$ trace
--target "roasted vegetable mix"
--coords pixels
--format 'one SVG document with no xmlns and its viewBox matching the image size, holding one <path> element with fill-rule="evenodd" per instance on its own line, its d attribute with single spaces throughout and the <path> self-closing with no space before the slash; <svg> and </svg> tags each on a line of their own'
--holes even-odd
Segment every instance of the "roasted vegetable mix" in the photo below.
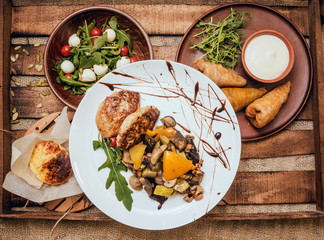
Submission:
<svg viewBox="0 0 324 240">
<path fill-rule="evenodd" d="M 123 203 L 127 210 L 131 211 L 133 199 L 131 195 L 133 192 L 129 189 L 128 184 L 121 172 L 129 169 L 133 174 L 129 180 L 130 186 L 135 190 L 145 190 L 151 199 L 158 201 L 160 204 L 158 208 L 160 208 L 170 195 L 177 193 L 185 195 L 183 200 L 190 202 L 193 200 L 199 200 L 203 198 L 203 187 L 200 186 L 204 174 L 201 170 L 203 161 L 199 159 L 199 155 L 195 146 L 192 135 L 184 137 L 175 127 L 176 123 L 172 117 L 168 116 L 161 119 L 163 126 L 159 126 L 154 130 L 147 130 L 147 132 L 143 137 L 141 142 L 122 152 L 121 150 L 116 147 L 116 139 L 113 137 L 106 139 L 99 134 L 99 139 L 93 142 L 93 149 L 96 150 L 102 148 L 108 159 L 98 168 L 98 172 L 105 167 L 110 169 L 106 184 L 107 190 L 115 181 L 115 191 L 117 199 Z"/>
<path fill-rule="evenodd" d="M 141 143 L 136 145 L 124 152 L 122 161 L 133 174 L 129 181 L 130 186 L 135 190 L 140 190 L 144 189 L 151 198 L 159 202 L 161 207 L 170 195 L 177 193 L 185 195 L 183 200 L 190 202 L 193 200 L 199 200 L 203 198 L 203 189 L 200 185 L 204 174 L 201 170 L 203 161 L 199 159 L 199 155 L 193 141 L 193 136 L 188 136 L 184 137 L 179 131 L 174 128 L 175 124 L 170 125 L 168 120 L 169 116 L 161 119 L 165 126 L 159 126 L 154 130 L 148 130 Z"/>
<path fill-rule="evenodd" d="M 54 70 L 58 72 L 57 82 L 64 86 L 64 90 L 71 90 L 71 93 L 75 95 L 81 95 L 99 79 L 109 72 L 123 65 L 138 61 L 138 60 L 133 51 L 132 39 L 126 30 L 119 29 L 117 19 L 114 15 L 110 20 L 106 19 L 105 23 L 100 26 L 96 26 L 96 22 L 94 19 L 89 25 L 85 19 L 83 26 L 79 26 L 75 34 L 74 34 L 69 37 L 67 45 L 62 46 L 61 50 L 62 60 L 56 63 Z"/>
<path fill-rule="evenodd" d="M 191 46 L 191 49 L 201 50 L 206 53 L 202 56 L 212 62 L 218 64 L 222 64 L 224 67 L 234 69 L 238 61 L 238 59 L 242 49 L 243 41 L 241 40 L 242 30 L 243 25 L 251 18 L 251 13 L 244 12 L 238 13 L 235 9 L 231 9 L 231 13 L 225 19 L 221 20 L 216 24 L 213 23 L 213 18 L 211 18 L 210 22 L 205 22 L 200 20 L 196 27 L 202 30 L 197 34 L 193 36 L 197 38 L 201 38 L 200 42 Z"/>
</svg>

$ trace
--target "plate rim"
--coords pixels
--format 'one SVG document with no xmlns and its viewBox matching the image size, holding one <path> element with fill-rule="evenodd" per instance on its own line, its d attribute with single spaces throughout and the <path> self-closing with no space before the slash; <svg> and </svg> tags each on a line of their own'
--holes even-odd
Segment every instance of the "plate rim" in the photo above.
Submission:
<svg viewBox="0 0 324 240">
<path fill-rule="evenodd" d="M 200 216 L 196 216 L 185 219 L 179 224 L 173 224 L 172 226 L 168 225 L 167 226 L 163 225 L 160 227 L 139 226 L 137 225 L 135 226 L 129 223 L 124 222 L 109 215 L 102 210 L 98 206 L 98 209 L 102 211 L 106 215 L 117 221 L 129 226 L 141 229 L 154 230 L 163 230 L 176 228 L 190 223 L 198 219 L 203 216 L 214 208 L 218 203 L 221 199 L 214 205 L 212 202 L 211 207 L 208 205 L 206 210 L 202 210 Z M 235 131 L 233 131 L 233 138 L 232 140 L 236 151 L 234 151 L 232 159 L 234 159 L 236 163 L 235 165 L 236 169 L 231 169 L 236 171 L 229 176 L 230 179 L 232 179 L 230 184 L 226 190 L 220 194 L 217 193 L 221 198 L 225 196 L 225 195 L 229 190 L 232 185 L 237 174 L 240 162 L 242 142 L 241 144 L 241 136 L 238 123 Z M 187 65 L 180 63 L 171 61 L 163 60 L 145 60 L 145 62 L 153 61 L 154 62 L 164 62 L 162 63 L 170 62 L 178 65 L 182 65 L 183 69 L 189 68 L 193 71 L 197 71 L 199 74 L 203 74 L 198 71 Z M 79 177 L 81 177 L 79 171 L 75 171 L 76 168 L 79 168 L 77 163 L 72 160 L 73 155 L 71 153 L 71 160 L 73 169 L 75 173 L 76 178 L 79 183 Z M 86 195 L 88 190 L 80 183 L 81 190 L 82 189 Z M 72 125 L 71 127 L 70 138 L 73 139 L 73 137 L 71 138 L 72 133 L 74 129 Z M 95 206 L 97 206 L 95 202 L 90 198 L 89 198 Z M 79 115 L 78 111 L 76 111 L 75 116 Z M 236 118 L 234 110 L 232 110 L 235 117 Z M 121 72 L 124 69 L 120 68 Z M 71 140 L 69 144 L 73 143 Z M 214 183 L 214 179 L 211 181 Z M 217 86 L 216 84 L 213 86 Z M 71 152 L 71 147 L 70 150 Z M 73 125 L 73 121 L 72 124 Z"/>
<path fill-rule="evenodd" d="M 181 52 L 181 48 L 188 36 L 191 31 L 200 20 L 204 18 L 208 15 L 220 10 L 227 8 L 238 6 L 256 7 L 266 9 L 266 10 L 274 13 L 284 19 L 288 23 L 290 24 L 293 29 L 297 32 L 300 38 L 303 42 L 309 61 L 310 73 L 308 84 L 308 88 L 305 95 L 304 99 L 302 103 L 298 108 L 294 115 L 286 122 L 282 124 L 276 129 L 266 134 L 257 137 L 243 138 L 241 135 L 241 140 L 244 142 L 249 142 L 263 139 L 273 135 L 279 132 L 285 128 L 297 117 L 304 107 L 309 97 L 312 86 L 314 74 L 314 69 L 313 62 L 310 50 L 308 45 L 304 37 L 300 31 L 288 18 L 283 15 L 278 11 L 270 7 L 261 4 L 251 3 L 230 3 L 219 6 L 215 7 L 203 14 L 196 20 L 191 25 L 186 31 L 177 49 L 175 60 L 177 63 L 179 60 L 179 56 Z"/>
</svg>

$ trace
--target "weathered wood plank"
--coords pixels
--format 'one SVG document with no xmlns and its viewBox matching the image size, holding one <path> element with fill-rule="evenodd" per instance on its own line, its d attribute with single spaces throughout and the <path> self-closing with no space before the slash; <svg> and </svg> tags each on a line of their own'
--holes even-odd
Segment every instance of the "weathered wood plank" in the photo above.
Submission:
<svg viewBox="0 0 324 240">
<path fill-rule="evenodd" d="M 259 214 L 261 213 L 256 213 L 234 214 L 236 213 L 226 214 L 223 213 L 219 214 L 208 214 L 197 221 L 223 220 L 259 220 L 282 219 L 286 219 L 315 218 L 324 216 L 324 212 L 312 211 L 308 211 L 306 212 L 290 212 L 268 213 Z M 5 214 L 0 214 L 0 217 L 6 218 L 27 219 L 48 219 L 57 220 L 62 217 L 62 213 L 54 213 L 49 214 L 49 212 L 21 212 L 11 211 Z M 103 213 L 101 212 L 90 213 L 86 212 L 81 212 L 79 213 L 70 213 L 64 217 L 65 220 L 100 221 L 111 221 L 112 219 Z"/>
<path fill-rule="evenodd" d="M 304 172 L 276 172 L 254 173 L 238 173 L 231 187 L 223 199 L 224 199 L 226 204 L 261 204 L 284 203 L 311 203 L 316 201 L 315 197 L 316 193 L 315 186 L 315 175 L 314 171 L 306 171 Z"/>
<path fill-rule="evenodd" d="M 9 74 L 10 76 L 9 67 L 9 63 L 10 45 L 11 11 L 12 8 L 10 0 L 0 1 L 0 69 L 0 186 L 1 186 L 4 180 L 5 175 L 8 171 L 10 167 L 10 151 L 11 147 L 10 140 L 10 136 L 7 131 L 10 129 L 10 121 L 9 117 L 10 113 L 10 96 L 9 92 L 10 86 Z M 10 196 L 8 192 L 0 187 L 0 214 L 8 210 L 9 210 L 9 206 Z"/>
<path fill-rule="evenodd" d="M 308 6 L 308 0 L 285 0 L 281 1 L 275 0 L 217 0 L 217 4 L 221 5 L 222 4 L 234 3 L 239 2 L 248 2 L 267 5 L 268 6 L 295 6 L 304 7 Z M 40 5 L 44 6 L 49 5 L 58 5 L 57 1 L 53 0 L 22 0 L 24 1 L 18 0 L 13 0 L 12 3 L 14 7 L 21 6 L 31 6 Z M 157 5 L 158 4 L 183 4 L 183 0 L 155 0 L 154 2 L 145 0 L 137 0 L 136 3 L 139 4 L 148 4 L 148 3 Z M 214 0 L 187 0 L 185 5 L 214 5 L 216 1 Z M 133 4 L 135 0 L 112 0 L 109 4 Z M 71 5 L 76 4 L 76 0 L 66 0 L 60 3 L 60 5 Z M 108 1 L 102 0 L 92 0 L 90 4 L 97 5 L 104 4 Z M 77 3 L 79 5 L 85 5 L 89 4 L 89 0 L 78 0 Z"/>
<path fill-rule="evenodd" d="M 311 51 L 313 59 L 314 69 L 313 94 L 314 124 L 314 128 L 316 129 L 314 137 L 315 141 L 316 185 L 316 197 L 317 209 L 324 212 L 324 96 L 323 65 L 323 54 L 322 37 L 320 17 L 320 1 L 315 0 L 311 0 L 309 10 L 309 20 L 311 24 L 310 35 Z"/>
<path fill-rule="evenodd" d="M 236 205 L 259 204 L 287 204 L 310 203 L 315 203 L 315 175 L 314 171 L 292 171 L 290 172 L 239 172 L 236 177 L 231 187 L 223 199 L 218 205 Z M 17 206 L 22 206 L 25 202 L 21 197 L 13 197 Z"/>
<path fill-rule="evenodd" d="M 140 4 L 136 5 L 132 4 L 124 4 L 122 5 L 102 5 L 119 9 L 127 13 L 139 21 L 139 22 L 149 34 L 176 34 L 174 35 L 184 34 L 194 21 L 206 12 L 214 8 L 216 6 L 198 5 L 152 5 Z M 13 8 L 12 29 L 12 34 L 17 35 L 49 35 L 57 24 L 67 16 L 75 11 L 88 6 L 89 5 L 76 6 L 39 6 L 17 7 Z M 304 35 L 308 35 L 309 30 L 307 8 L 301 7 L 273 7 L 289 19 L 292 20 Z M 29 26 L 37 26 L 37 28 L 31 27 Z"/>
<path fill-rule="evenodd" d="M 310 130 L 301 131 L 295 130 L 284 130 L 270 137 L 261 140 L 250 142 L 243 142 L 242 147 L 241 158 L 252 158 L 265 157 L 284 156 L 293 155 L 310 154 L 314 153 L 314 142 L 313 140 L 314 132 Z"/>
<path fill-rule="evenodd" d="M 38 94 L 45 91 L 49 87 L 25 87 L 23 88 L 13 88 L 15 95 L 13 99 L 13 104 L 16 108 L 20 118 L 41 118 L 43 113 L 48 113 L 61 112 L 64 106 L 65 106 L 53 93 L 45 97 L 44 101 Z M 39 108 L 36 106 L 41 103 L 43 107 Z"/>
<path fill-rule="evenodd" d="M 37 71 L 35 66 L 38 65 L 42 65 L 43 67 L 43 58 L 40 56 L 44 56 L 45 45 L 41 45 L 38 47 L 36 47 L 32 45 L 18 45 L 16 46 L 11 46 L 11 56 L 16 56 L 16 54 L 18 54 L 18 58 L 15 62 L 11 62 L 11 68 L 12 68 L 16 71 L 18 75 L 45 75 L 44 68 L 40 71 Z M 29 69 L 26 67 L 32 64 L 34 66 L 33 67 Z M 22 47 L 18 50 L 13 50 L 18 46 Z M 28 54 L 28 55 L 22 51 L 26 50 Z"/>
</svg>

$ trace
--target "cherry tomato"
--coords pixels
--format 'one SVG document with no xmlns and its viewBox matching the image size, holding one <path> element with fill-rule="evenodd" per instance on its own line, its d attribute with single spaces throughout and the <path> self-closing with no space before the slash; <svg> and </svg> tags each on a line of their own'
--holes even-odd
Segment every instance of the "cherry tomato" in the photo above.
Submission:
<svg viewBox="0 0 324 240">
<path fill-rule="evenodd" d="M 93 28 L 90 33 L 91 36 L 101 36 L 103 34 L 101 30 L 98 28 Z"/>
<path fill-rule="evenodd" d="M 113 147 L 116 147 L 117 143 L 116 145 L 116 136 L 112 136 L 114 137 L 110 137 L 108 141 L 109 145 L 109 146 Z"/>
<path fill-rule="evenodd" d="M 69 57 L 70 56 L 70 52 L 72 49 L 73 48 L 68 45 L 64 45 L 61 49 L 61 55 L 65 57 Z"/>
<path fill-rule="evenodd" d="M 73 76 L 73 74 L 69 73 L 68 73 L 64 75 L 66 76 L 64 77 L 69 78 Z"/>
<path fill-rule="evenodd" d="M 127 46 L 125 44 L 121 49 L 120 55 L 122 56 L 126 56 L 128 54 L 129 50 Z"/>
<path fill-rule="evenodd" d="M 96 39 L 98 39 L 98 37 L 94 37 L 92 40 L 92 44 L 94 45 Z"/>
<path fill-rule="evenodd" d="M 108 29 L 107 25 L 104 29 L 104 33 L 107 29 L 108 31 Z"/>
<path fill-rule="evenodd" d="M 131 58 L 130 56 L 130 61 L 131 63 L 139 61 L 137 57 L 136 56 L 132 56 Z"/>
</svg>

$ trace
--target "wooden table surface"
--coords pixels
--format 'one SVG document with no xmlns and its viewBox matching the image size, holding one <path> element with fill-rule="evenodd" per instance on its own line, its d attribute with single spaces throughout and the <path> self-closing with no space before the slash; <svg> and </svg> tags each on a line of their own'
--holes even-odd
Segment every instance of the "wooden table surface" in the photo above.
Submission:
<svg viewBox="0 0 324 240">
<path fill-rule="evenodd" d="M 313 21 L 309 13 L 309 8 L 319 6 L 319 1 L 296 0 L 268 1 L 248 1 L 264 4 L 277 10 L 293 22 L 300 30 L 312 47 L 313 61 L 316 66 L 313 90 L 307 104 L 297 118 L 285 129 L 279 133 L 262 140 L 243 143 L 241 161 L 237 176 L 232 186 L 222 202 L 198 223 L 190 224 L 194 229 L 183 227 L 187 231 L 194 232 L 199 230 L 203 226 L 205 230 L 215 225 L 215 220 L 296 218 L 305 218 L 324 215 L 319 210 L 323 210 L 322 175 L 323 152 L 323 123 L 324 119 L 323 110 L 323 82 L 317 82 L 319 73 L 323 74 L 322 59 L 322 36 L 319 21 Z M 6 44 L 6 38 L 0 35 L 4 52 L 0 59 L 2 76 L 1 83 L 3 92 L 6 85 L 6 75 L 10 69 L 14 69 L 16 74 L 11 73 L 10 93 L 1 92 L 1 113 L 0 124 L 2 129 L 10 129 L 13 133 L 10 138 L 10 142 L 24 135 L 27 129 L 44 115 L 55 112 L 60 112 L 64 106 L 53 93 L 42 98 L 39 96 L 50 87 L 46 86 L 31 86 L 31 82 L 36 83 L 45 78 L 43 70 L 38 71 L 34 68 L 28 69 L 28 65 L 37 63 L 37 57 L 42 55 L 48 36 L 57 24 L 66 16 L 76 10 L 89 6 L 88 1 L 82 0 L 77 1 L 67 0 L 60 4 L 50 0 L 41 1 L 22 0 L 2 1 L 2 10 L 11 9 L 9 13 L 3 14 L 0 24 L 4 35 L 8 30 L 4 23 L 8 22 L 7 16 L 11 19 L 10 35 L 11 39 Z M 121 1 L 115 0 L 109 4 L 101 0 L 95 0 L 90 4 L 115 7 L 133 16 L 144 28 L 148 33 L 152 42 L 155 59 L 174 60 L 177 48 L 184 33 L 195 19 L 216 6 L 234 1 L 189 0 L 157 1 L 139 0 L 135 2 L 130 0 Z M 33 205 L 23 209 L 24 200 L 12 195 L 9 203 L 4 202 L 5 191 L 0 190 L 2 196 L 0 200 L 2 211 L 9 206 L 14 211 L 26 211 L 36 218 L 48 218 L 57 219 L 62 215 L 48 217 L 49 213 Z M 2 132 L 0 137 L 5 140 L 0 143 L 2 159 L 7 159 L 0 163 L 1 177 L 3 178 L 10 162 L 7 151 L 3 150 L 8 139 L 8 134 Z M 70 219 L 86 219 L 89 215 L 94 219 L 108 219 L 94 207 L 77 215 L 71 215 Z M 12 114 L 14 107 L 18 113 L 18 123 L 7 125 Z M 121 236 L 117 233 L 123 229 L 118 223 L 109 222 L 110 226 L 114 226 L 115 236 Z M 8 57 L 19 53 L 17 61 L 13 63 L 7 63 Z M 1 221 L 2 226 L 8 226 L 7 222 L 16 226 L 20 225 L 10 220 Z M 322 224 L 323 220 L 312 220 L 315 224 Z M 319 12 L 314 11 L 314 18 L 320 18 Z M 22 52 L 24 48 L 29 52 L 28 56 Z M 18 51 L 14 48 L 18 46 L 22 46 Z M 229 230 L 235 226 L 227 226 Z M 42 220 L 36 220 L 38 225 Z M 105 225 L 99 222 L 100 227 Z"/>
</svg>

